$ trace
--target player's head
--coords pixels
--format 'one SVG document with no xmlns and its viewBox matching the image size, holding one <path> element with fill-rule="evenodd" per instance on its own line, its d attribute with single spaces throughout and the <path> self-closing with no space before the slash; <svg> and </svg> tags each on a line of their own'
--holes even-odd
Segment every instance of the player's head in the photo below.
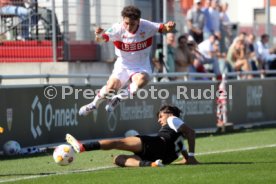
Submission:
<svg viewBox="0 0 276 184">
<path fill-rule="evenodd" d="M 164 105 L 159 109 L 159 113 L 158 111 L 157 116 L 161 113 L 172 114 L 173 116 L 180 117 L 181 112 L 182 112 L 178 107 L 170 105 Z"/>
<path fill-rule="evenodd" d="M 168 117 L 173 116 L 180 117 L 181 112 L 182 112 L 178 107 L 170 105 L 163 105 L 160 109 L 157 114 L 158 122 L 161 126 L 163 126 L 167 124 L 167 121 Z"/>
<path fill-rule="evenodd" d="M 121 13 L 122 17 L 124 18 L 126 17 L 131 19 L 132 20 L 139 20 L 141 17 L 141 13 L 140 9 L 136 8 L 138 7 L 132 6 L 128 6 L 124 7 L 124 8 Z"/>
<path fill-rule="evenodd" d="M 122 10 L 121 14 L 123 18 L 123 23 L 127 31 L 131 32 L 131 33 L 136 31 L 138 27 L 140 20 L 141 16 L 141 12 L 137 7 L 133 6 L 127 6 Z"/>
</svg>

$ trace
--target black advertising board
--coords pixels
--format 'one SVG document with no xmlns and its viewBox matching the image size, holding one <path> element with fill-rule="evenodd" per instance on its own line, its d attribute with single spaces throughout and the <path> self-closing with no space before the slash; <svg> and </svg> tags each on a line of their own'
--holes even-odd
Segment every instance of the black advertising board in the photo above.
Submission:
<svg viewBox="0 0 276 184">
<path fill-rule="evenodd" d="M 86 117 L 80 117 L 77 112 L 81 106 L 92 101 L 100 86 L 67 86 L 69 85 L 42 86 L 0 87 L 0 107 L 0 125 L 6 130 L 1 134 L 0 145 L 2 145 L 9 140 L 15 140 L 19 142 L 22 147 L 53 144 L 63 142 L 66 133 L 71 133 L 81 140 L 123 137 L 127 130 L 133 129 L 142 134 L 153 134 L 157 132 L 159 128 L 156 117 L 156 113 L 162 104 L 173 104 L 181 108 L 183 112 L 182 117 L 187 124 L 196 129 L 216 128 L 216 106 L 215 99 L 211 98 L 212 90 L 216 90 L 217 84 L 211 81 L 201 83 L 197 82 L 185 83 L 163 83 L 149 85 L 132 99 L 122 101 L 112 114 L 105 111 L 105 103 L 101 104 L 97 111 L 93 112 Z M 207 98 L 202 97 L 207 94 Z"/>
</svg>

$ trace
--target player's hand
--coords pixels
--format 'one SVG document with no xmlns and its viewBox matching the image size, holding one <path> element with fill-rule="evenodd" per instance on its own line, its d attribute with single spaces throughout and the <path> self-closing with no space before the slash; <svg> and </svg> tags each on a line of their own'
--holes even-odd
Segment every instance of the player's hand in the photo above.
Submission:
<svg viewBox="0 0 276 184">
<path fill-rule="evenodd" d="M 179 164 L 179 165 L 183 164 L 187 164 L 187 160 L 184 158 L 176 162 L 175 163 L 175 164 Z"/>
<path fill-rule="evenodd" d="M 173 21 L 170 21 L 166 23 L 166 26 L 167 32 L 170 32 L 174 30 L 176 25 L 177 24 Z"/>
<path fill-rule="evenodd" d="M 200 163 L 195 159 L 197 158 L 194 157 L 189 157 L 186 163 L 188 165 L 196 165 Z"/>
<path fill-rule="evenodd" d="M 105 30 L 100 27 L 97 27 L 95 30 L 95 34 L 97 35 L 102 33 L 102 32 Z"/>
</svg>

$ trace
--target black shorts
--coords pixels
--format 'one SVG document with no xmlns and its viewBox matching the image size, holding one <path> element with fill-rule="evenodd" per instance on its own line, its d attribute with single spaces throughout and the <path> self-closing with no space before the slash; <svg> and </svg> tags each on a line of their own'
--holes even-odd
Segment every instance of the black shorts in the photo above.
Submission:
<svg viewBox="0 0 276 184">
<path fill-rule="evenodd" d="M 138 153 L 136 153 L 134 154 L 138 156 L 143 160 L 151 161 L 153 162 L 159 159 L 163 160 L 163 164 L 168 164 L 175 160 L 177 157 L 177 155 L 174 150 L 170 150 L 173 148 L 170 146 L 167 145 L 169 144 L 166 144 L 165 140 L 158 136 L 139 136 L 138 134 L 137 138 L 138 136 L 141 140 L 142 144 L 142 151 Z"/>
<path fill-rule="evenodd" d="M 161 158 L 165 156 L 164 155 L 166 149 L 166 145 L 164 140 L 157 136 L 139 136 L 138 134 L 137 138 L 138 136 L 141 140 L 142 144 L 142 151 L 138 153 L 134 153 L 137 155 L 143 160 L 152 161 L 156 161 L 156 160 Z"/>
</svg>

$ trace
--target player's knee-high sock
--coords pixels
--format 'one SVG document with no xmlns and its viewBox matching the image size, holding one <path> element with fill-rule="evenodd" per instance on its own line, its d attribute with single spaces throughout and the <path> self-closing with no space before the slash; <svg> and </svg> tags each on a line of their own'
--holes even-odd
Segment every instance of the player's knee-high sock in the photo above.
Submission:
<svg viewBox="0 0 276 184">
<path fill-rule="evenodd" d="M 119 90 L 117 95 L 115 96 L 121 100 L 125 100 L 130 98 L 135 95 L 138 90 L 139 89 L 137 84 L 133 82 L 131 83 L 130 83 L 126 89 L 121 89 Z"/>
<path fill-rule="evenodd" d="M 135 82 L 131 82 L 133 83 L 130 83 L 128 87 L 128 92 L 129 90 L 130 95 L 135 95 L 138 90 L 139 89 L 137 84 Z"/>
<path fill-rule="evenodd" d="M 121 93 L 118 94 L 119 99 L 121 100 L 125 100 L 131 98 L 132 100 L 132 96 L 136 95 L 136 93 L 138 90 L 139 89 L 137 84 L 133 82 L 129 84 L 127 88 L 128 89 L 123 89 Z"/>
<path fill-rule="evenodd" d="M 121 100 L 125 100 L 131 98 L 135 95 L 136 95 L 136 93 L 138 90 L 139 89 L 137 84 L 133 82 L 129 84 L 127 88 L 128 89 L 123 89 L 121 93 L 118 94 L 119 99 Z"/>
<path fill-rule="evenodd" d="M 92 105 L 96 105 L 94 106 L 98 107 L 100 103 L 104 100 L 105 100 L 105 98 L 108 93 L 107 89 L 106 91 L 106 86 L 107 85 L 103 86 L 99 92 L 95 97 L 92 103 L 90 104 Z"/>
<path fill-rule="evenodd" d="M 97 141 L 92 141 L 94 142 L 84 143 L 83 146 L 85 149 L 85 151 L 99 150 L 101 147 L 99 142 Z"/>
</svg>

